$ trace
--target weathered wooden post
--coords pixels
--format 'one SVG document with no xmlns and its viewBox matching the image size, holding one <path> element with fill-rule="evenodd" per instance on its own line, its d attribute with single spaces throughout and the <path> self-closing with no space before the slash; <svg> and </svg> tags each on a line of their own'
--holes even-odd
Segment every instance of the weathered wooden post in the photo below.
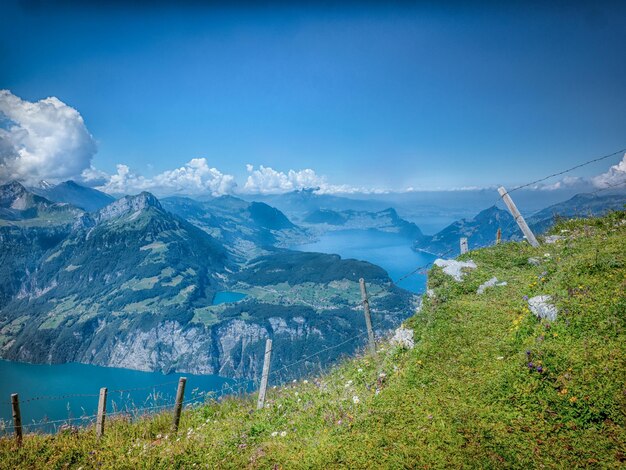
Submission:
<svg viewBox="0 0 626 470">
<path fill-rule="evenodd" d="M 96 425 L 96 435 L 99 440 L 104 434 L 105 420 L 106 412 L 106 404 L 108 388 L 104 387 L 99 390 L 100 391 Z"/>
<path fill-rule="evenodd" d="M 530 229 L 508 193 L 504 187 L 501 187 L 497 189 L 499 193 L 518 225 L 524 234 L 528 242 L 534 247 L 538 247 L 539 244 L 535 237 L 533 233 Z"/>
<path fill-rule="evenodd" d="M 376 354 L 375 340 L 373 331 L 372 327 L 370 309 L 364 278 L 359 279 L 362 301 L 363 303 L 365 320 L 368 336 L 369 348 L 372 354 Z"/>
<path fill-rule="evenodd" d="M 263 367 L 261 380 L 258 397 L 257 405 L 257 409 L 262 409 L 264 405 L 264 402 L 267 388 L 272 348 L 272 340 L 267 338 L 266 343 Z"/>
<path fill-rule="evenodd" d="M 182 409 L 183 400 L 184 396 L 184 392 L 187 378 L 183 377 L 180 377 L 177 390 L 174 412 L 173 427 L 173 431 L 176 432 L 178 431 Z"/>
<path fill-rule="evenodd" d="M 502 233 L 501 228 L 498 228 L 496 238 L 496 245 L 500 244 L 501 242 L 501 237 Z"/>
<path fill-rule="evenodd" d="M 468 251 L 468 240 L 466 237 L 462 237 L 461 239 L 460 237 L 460 253 L 463 254 L 467 253 Z"/>
<path fill-rule="evenodd" d="M 12 413 L 13 420 L 14 432 L 18 446 L 21 446 L 22 442 L 22 424 L 21 413 L 19 403 L 19 398 L 17 393 L 11 395 Z"/>
</svg>

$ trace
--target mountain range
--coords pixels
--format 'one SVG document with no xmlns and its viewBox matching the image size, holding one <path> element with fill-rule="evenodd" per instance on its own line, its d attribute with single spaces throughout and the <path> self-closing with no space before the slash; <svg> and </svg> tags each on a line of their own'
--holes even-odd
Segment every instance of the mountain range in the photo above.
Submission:
<svg viewBox="0 0 626 470">
<path fill-rule="evenodd" d="M 386 271 L 367 262 L 342 259 L 335 255 L 294 252 L 279 245 L 289 240 L 308 235 L 278 210 L 263 203 L 250 203 L 230 196 L 201 202 L 180 198 L 170 198 L 160 201 L 150 193 L 122 197 L 90 213 L 69 203 L 52 202 L 14 182 L 0 188 L 0 358 L 37 363 L 79 362 L 144 370 L 176 371 L 237 377 L 256 377 L 267 336 L 274 339 L 277 365 L 297 360 L 322 348 L 338 344 L 364 330 L 358 282 L 361 276 L 374 288 L 387 291 L 372 302 L 373 322 L 380 335 L 414 312 L 419 298 L 392 285 Z M 360 343 L 355 341 L 334 349 L 323 365 L 356 348 Z M 246 297 L 238 302 L 216 303 L 217 293 L 236 292 Z"/>
</svg>

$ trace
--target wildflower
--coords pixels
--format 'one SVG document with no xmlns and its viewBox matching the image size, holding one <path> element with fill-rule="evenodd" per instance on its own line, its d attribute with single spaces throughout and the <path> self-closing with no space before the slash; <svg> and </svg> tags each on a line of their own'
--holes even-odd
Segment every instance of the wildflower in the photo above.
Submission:
<svg viewBox="0 0 626 470">
<path fill-rule="evenodd" d="M 535 368 L 534 367 L 534 364 L 531 362 L 528 363 L 528 368 L 531 369 Z"/>
<path fill-rule="evenodd" d="M 362 368 L 358 368 L 358 372 L 363 372 L 363 369 Z"/>
<path fill-rule="evenodd" d="M 360 400 L 358 396 L 357 397 L 356 395 L 352 397 L 352 400 L 354 404 L 359 404 Z"/>
<path fill-rule="evenodd" d="M 282 431 L 280 434 L 281 437 L 285 437 L 287 435 L 286 431 Z"/>
<path fill-rule="evenodd" d="M 505 358 L 503 356 L 499 356 L 495 359 L 499 360 L 503 360 Z"/>
<path fill-rule="evenodd" d="M 381 379 L 386 377 L 386 374 L 383 372 L 382 371 L 379 375 L 379 379 L 380 377 Z"/>
<path fill-rule="evenodd" d="M 523 298 L 524 301 L 526 301 L 530 298 L 526 295 L 524 295 Z"/>
<path fill-rule="evenodd" d="M 297 401 L 298 403 L 301 402 L 301 400 L 299 397 Z"/>
<path fill-rule="evenodd" d="M 160 434 L 159 433 L 156 437 L 157 439 L 161 439 L 162 435 Z"/>
<path fill-rule="evenodd" d="M 299 392 L 295 392 L 295 393 L 296 398 L 299 394 Z"/>
<path fill-rule="evenodd" d="M 568 390 L 565 388 L 561 390 L 560 393 L 560 394 L 565 395 L 568 393 Z"/>
<path fill-rule="evenodd" d="M 569 399 L 570 403 L 575 403 L 577 401 L 577 397 L 573 396 Z"/>
<path fill-rule="evenodd" d="M 381 391 L 380 389 L 376 388 L 375 393 L 375 395 L 379 395 Z"/>
<path fill-rule="evenodd" d="M 292 383 L 297 383 L 297 380 L 295 379 L 293 379 Z"/>
<path fill-rule="evenodd" d="M 529 356 L 530 358 L 531 352 L 530 350 L 526 350 L 526 354 L 528 358 Z"/>
<path fill-rule="evenodd" d="M 304 380 L 303 382 L 304 384 L 308 384 L 308 380 Z"/>
<path fill-rule="evenodd" d="M 275 437 L 279 434 L 277 433 L 279 432 L 275 431 L 271 433 L 271 437 Z"/>
<path fill-rule="evenodd" d="M 543 370 L 542 366 L 537 366 L 536 370 L 538 371 L 536 372 L 542 373 L 543 371 Z"/>
</svg>

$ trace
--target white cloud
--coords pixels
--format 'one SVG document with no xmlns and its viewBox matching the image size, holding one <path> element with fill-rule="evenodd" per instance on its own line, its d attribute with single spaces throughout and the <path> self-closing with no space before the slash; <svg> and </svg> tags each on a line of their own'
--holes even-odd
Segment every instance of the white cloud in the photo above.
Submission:
<svg viewBox="0 0 626 470">
<path fill-rule="evenodd" d="M 272 168 L 261 165 L 258 169 L 254 169 L 253 165 L 247 163 L 246 168 L 249 174 L 243 189 L 243 192 L 251 194 L 279 194 L 302 189 L 315 189 L 318 194 L 352 193 L 361 192 L 367 193 L 376 192 L 383 192 L 378 190 L 370 190 L 363 188 L 358 188 L 347 185 L 335 185 L 328 183 L 326 177 L 318 175 L 313 169 L 290 170 L 286 173 Z"/>
<path fill-rule="evenodd" d="M 539 184 L 532 187 L 530 189 L 545 190 L 550 191 L 554 190 L 565 189 L 572 189 L 577 188 L 581 190 L 588 188 L 589 184 L 588 180 L 581 177 L 571 176 L 566 176 L 558 181 L 554 183 L 550 184 Z"/>
<path fill-rule="evenodd" d="M 24 101 L 7 90 L 0 90 L 0 180 L 9 180 L 16 179 L 31 184 L 43 179 L 56 182 L 68 179 L 79 179 L 84 170 L 90 170 L 92 158 L 96 151 L 96 143 L 88 131 L 81 116 L 77 110 L 67 105 L 55 97 L 51 97 L 35 102 Z"/>
<path fill-rule="evenodd" d="M 215 168 L 209 167 L 205 158 L 197 158 L 191 160 L 180 168 L 165 171 L 151 178 L 146 178 L 131 171 L 127 165 L 118 164 L 116 174 L 110 175 L 107 182 L 98 188 L 106 192 L 123 194 L 149 191 L 159 195 L 181 194 L 190 195 L 211 194 L 215 196 L 234 192 L 236 185 L 233 175 L 224 174 Z"/>
<path fill-rule="evenodd" d="M 617 164 L 610 167 L 608 171 L 592 178 L 593 185 L 598 188 L 605 188 L 612 187 L 617 185 L 626 184 L 626 154 L 624 154 L 622 160 Z"/>
</svg>

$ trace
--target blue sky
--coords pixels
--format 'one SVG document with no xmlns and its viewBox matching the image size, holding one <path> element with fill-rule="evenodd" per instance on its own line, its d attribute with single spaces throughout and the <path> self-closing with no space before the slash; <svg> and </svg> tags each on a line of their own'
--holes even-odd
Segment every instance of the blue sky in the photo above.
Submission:
<svg viewBox="0 0 626 470">
<path fill-rule="evenodd" d="M 340 8 L 317 7 L 207 8 L 194 1 L 175 8 L 162 1 L 159 6 L 107 7 L 105 2 L 82 6 L 77 2 L 61 2 L 62 6 L 41 8 L 36 2 L 16 3 L 4 3 L 0 23 L 0 87 L 30 103 L 51 96 L 78 110 L 98 147 L 90 163 L 101 172 L 113 174 L 120 163 L 135 173 L 149 179 L 199 158 L 243 184 L 248 174 L 246 164 L 269 167 L 284 172 L 309 168 L 336 185 L 371 188 L 448 188 L 521 183 L 626 146 L 626 9 L 617 3 L 555 8 L 526 3 L 504 8 L 489 3 L 469 9 L 460 4 L 380 7 L 356 3 Z M 576 175 L 595 175 L 621 160 L 620 154 L 615 159 L 581 169 Z"/>
</svg>

